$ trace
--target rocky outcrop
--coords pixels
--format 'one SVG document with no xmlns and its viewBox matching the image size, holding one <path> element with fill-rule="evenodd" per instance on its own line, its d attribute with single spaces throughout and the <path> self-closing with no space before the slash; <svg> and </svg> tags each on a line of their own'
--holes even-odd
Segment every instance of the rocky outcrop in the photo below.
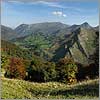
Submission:
<svg viewBox="0 0 100 100">
<path fill-rule="evenodd" d="M 96 34 L 97 30 L 96 32 L 95 30 L 91 28 L 92 29 L 88 28 L 89 29 L 82 28 L 78 28 L 78 29 L 72 32 L 72 33 L 68 39 L 66 38 L 62 43 L 59 48 L 55 51 L 55 57 L 54 55 L 53 60 L 57 61 L 59 59 L 64 57 L 69 56 L 73 57 L 75 61 L 85 64 L 88 64 L 89 62 L 89 56 L 93 54 L 95 52 L 96 48 L 95 41 L 97 36 Z"/>
</svg>

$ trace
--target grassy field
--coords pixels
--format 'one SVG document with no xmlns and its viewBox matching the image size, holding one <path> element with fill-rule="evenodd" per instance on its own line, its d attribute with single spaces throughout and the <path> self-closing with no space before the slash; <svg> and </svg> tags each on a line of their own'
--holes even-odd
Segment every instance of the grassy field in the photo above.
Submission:
<svg viewBox="0 0 100 100">
<path fill-rule="evenodd" d="M 55 98 L 58 99 L 62 98 L 63 99 L 67 98 L 68 99 L 81 98 L 88 99 L 86 98 L 90 99 L 93 98 L 97 99 L 99 96 L 99 80 L 97 79 L 92 80 L 84 81 L 80 83 L 78 83 L 74 85 L 68 85 L 60 83 L 55 82 L 41 83 L 27 82 L 27 81 L 11 79 L 2 78 L 1 81 L 2 79 L 2 91 L 1 93 L 2 99 L 20 99 L 24 98 L 22 99 L 28 98 L 26 99 L 39 98 L 53 98 L 51 99 Z"/>
</svg>

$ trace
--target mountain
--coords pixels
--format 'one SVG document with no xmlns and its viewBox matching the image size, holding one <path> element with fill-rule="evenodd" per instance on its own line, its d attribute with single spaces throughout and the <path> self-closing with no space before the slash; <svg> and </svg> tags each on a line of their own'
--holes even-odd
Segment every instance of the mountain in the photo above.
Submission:
<svg viewBox="0 0 100 100">
<path fill-rule="evenodd" d="M 64 28 L 69 27 L 69 25 L 66 25 L 59 22 L 47 22 L 43 23 L 31 24 L 30 25 L 26 24 L 22 24 L 18 26 L 15 30 L 15 31 L 18 35 L 18 37 L 22 37 L 36 33 L 40 33 L 39 32 L 47 34 L 45 35 L 53 34 L 57 34 L 60 30 Z"/>
<path fill-rule="evenodd" d="M 71 25 L 73 26 L 63 24 L 59 22 L 44 22 L 46 23 L 29 24 L 31 25 L 26 24 L 22 24 L 18 26 L 18 27 L 13 30 L 17 35 L 11 40 L 9 41 L 31 52 L 35 51 L 34 52 L 34 54 L 41 57 L 45 58 L 47 60 L 51 60 L 56 62 L 57 61 L 61 58 L 68 56 L 69 56 L 73 57 L 75 61 L 85 64 L 83 63 L 90 63 L 89 60 L 90 56 L 94 54 L 96 47 L 96 42 L 94 41 L 97 41 L 99 37 L 98 38 L 97 33 L 99 32 L 98 28 L 99 29 L 97 25 L 97 27 L 93 27 L 91 26 L 86 22 L 80 25 L 75 25 L 77 24 Z M 6 34 L 10 35 L 7 33 L 6 33 Z"/>
<path fill-rule="evenodd" d="M 79 26 L 82 28 L 89 29 L 93 28 L 86 22 L 85 22 Z"/>
<path fill-rule="evenodd" d="M 3 40 L 10 40 L 23 37 L 31 35 L 31 34 L 40 33 L 40 32 L 46 34 L 44 35 L 54 34 L 58 34 L 60 30 L 64 30 L 62 29 L 70 26 L 69 25 L 63 24 L 59 22 L 46 22 L 44 23 L 30 24 L 31 25 L 26 24 L 22 24 L 17 27 L 14 29 L 7 27 L 3 25 L 1 25 L 1 36 Z"/>
<path fill-rule="evenodd" d="M 4 40 L 10 40 L 14 38 L 14 36 L 15 38 L 17 34 L 16 33 L 13 29 L 12 29 L 3 25 L 1 25 L 1 38 Z"/>
<path fill-rule="evenodd" d="M 87 64 L 90 63 L 89 57 L 94 54 L 95 51 L 97 46 L 95 41 L 98 41 L 99 37 L 98 37 L 97 33 L 99 33 L 99 31 L 92 28 L 79 27 L 77 30 L 73 31 L 71 35 L 67 38 L 64 39 L 58 49 L 56 49 L 55 54 L 53 58 L 53 60 L 57 61 L 58 60 L 61 58 L 68 56 L 69 56 L 73 57 L 76 62 L 79 62 L 83 64 Z"/>
<path fill-rule="evenodd" d="M 99 30 L 99 26 L 94 27 L 95 30 L 98 31 Z"/>
</svg>

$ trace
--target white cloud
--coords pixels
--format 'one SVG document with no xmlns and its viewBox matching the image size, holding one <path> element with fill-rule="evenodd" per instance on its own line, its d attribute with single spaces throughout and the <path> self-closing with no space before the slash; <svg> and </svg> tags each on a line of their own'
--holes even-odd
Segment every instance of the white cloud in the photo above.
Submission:
<svg viewBox="0 0 100 100">
<path fill-rule="evenodd" d="M 63 17 L 66 17 L 68 15 L 64 14 L 63 13 Z"/>
<path fill-rule="evenodd" d="M 13 1 L 26 2 L 33 2 L 42 1 L 49 2 L 53 2 L 54 1 L 59 2 L 60 0 L 3 0 L 6 1 Z M 97 0 L 61 0 L 63 1 L 69 2 L 70 1 L 75 1 L 73 2 L 79 1 L 77 2 L 82 1 L 80 2 L 89 1 L 99 1 Z"/>
<path fill-rule="evenodd" d="M 13 3 L 17 4 L 15 3 L 20 4 L 25 4 L 25 2 L 22 2 L 18 0 L 19 1 L 15 0 L 8 0 L 8 2 Z"/>
<path fill-rule="evenodd" d="M 70 9 L 75 10 L 79 12 L 80 10 L 80 12 L 83 11 L 84 11 L 84 10 L 74 7 L 70 7 L 66 6 L 68 7 L 58 4 L 57 1 L 58 0 L 28 0 L 30 1 L 26 0 L 3 0 L 11 3 L 14 3 L 25 4 L 25 3 L 34 5 L 37 4 L 41 4 L 46 5 L 50 7 L 58 8 L 65 9 Z M 86 11 L 86 10 L 85 9 L 85 11 Z"/>
<path fill-rule="evenodd" d="M 84 12 L 89 11 L 89 12 L 94 10 L 95 9 L 90 9 L 86 10 L 88 9 L 84 9 L 77 7 L 69 6 L 65 6 L 58 3 L 60 0 L 2 0 L 5 1 L 13 3 L 15 3 L 26 4 L 24 3 L 30 4 L 34 4 L 32 5 L 36 4 L 40 4 L 47 5 L 47 6 L 56 8 L 67 9 L 74 10 L 76 12 Z M 65 2 L 72 1 L 90 1 L 88 0 L 61 0 L 63 1 L 67 1 Z M 98 1 L 96 0 L 90 0 L 93 1 Z M 64 16 L 65 16 L 65 15 L 64 14 Z"/>
<path fill-rule="evenodd" d="M 58 11 L 51 12 L 55 15 L 62 16 L 63 13 Z"/>
<path fill-rule="evenodd" d="M 57 16 L 66 17 L 67 15 L 60 11 L 55 11 L 53 12 L 52 13 L 52 14 Z"/>
<path fill-rule="evenodd" d="M 82 9 L 76 7 L 66 6 L 59 4 L 56 2 L 50 2 L 42 1 L 38 1 L 40 2 L 36 2 L 38 3 L 46 5 L 50 7 L 61 8 L 61 9 L 65 9 L 76 10 L 74 11 L 80 12 L 85 11 L 86 13 L 86 10 Z"/>
<path fill-rule="evenodd" d="M 37 2 L 39 3 L 50 6 L 51 7 L 62 8 L 66 8 L 66 7 L 61 5 L 56 2 L 50 2 L 42 1 Z"/>
</svg>

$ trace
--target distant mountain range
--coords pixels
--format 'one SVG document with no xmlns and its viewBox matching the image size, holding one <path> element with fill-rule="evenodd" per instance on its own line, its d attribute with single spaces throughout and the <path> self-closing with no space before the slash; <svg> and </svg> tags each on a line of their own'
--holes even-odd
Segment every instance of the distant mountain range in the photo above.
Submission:
<svg viewBox="0 0 100 100">
<path fill-rule="evenodd" d="M 98 41 L 99 38 L 97 34 L 99 34 L 99 26 L 95 27 L 90 26 L 87 22 L 84 23 L 80 25 L 69 25 L 63 24 L 59 22 L 47 22 L 45 23 L 41 23 L 33 24 L 27 25 L 29 24 L 22 24 L 20 25 L 16 28 L 14 30 L 8 27 L 2 25 L 1 28 L 1 36 L 2 40 L 9 41 L 13 43 L 22 48 L 30 50 L 30 52 L 34 52 L 35 55 L 40 56 L 46 59 L 47 60 L 57 61 L 61 58 L 68 56 L 70 56 L 74 58 L 77 61 L 81 63 L 89 63 L 89 56 L 94 54 L 97 45 L 95 41 Z"/>
<path fill-rule="evenodd" d="M 4 40 L 10 40 L 16 37 L 17 34 L 16 33 L 14 30 L 8 27 L 1 25 L 1 38 Z"/>
</svg>

